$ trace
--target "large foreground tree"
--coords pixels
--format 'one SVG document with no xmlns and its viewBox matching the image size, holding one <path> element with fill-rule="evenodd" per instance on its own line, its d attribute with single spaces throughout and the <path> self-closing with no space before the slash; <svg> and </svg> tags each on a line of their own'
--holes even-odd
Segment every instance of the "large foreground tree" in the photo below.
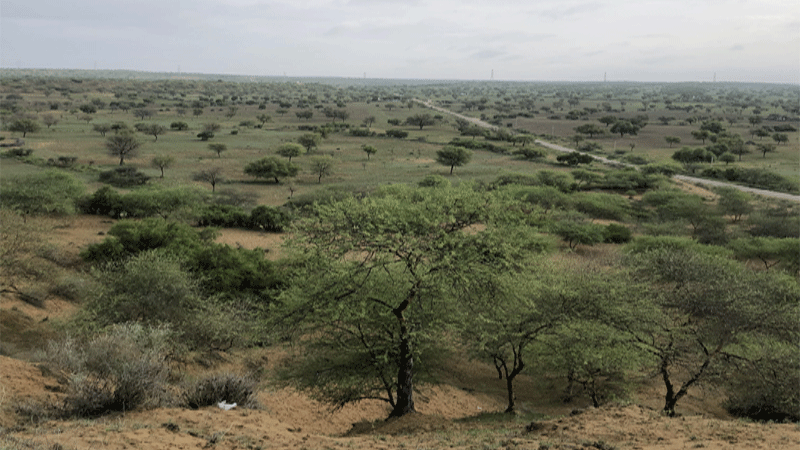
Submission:
<svg viewBox="0 0 800 450">
<path fill-rule="evenodd" d="M 464 312 L 472 293 L 491 288 L 497 274 L 510 269 L 539 242 L 528 229 L 506 229 L 500 234 L 491 223 L 492 209 L 500 203 L 466 185 L 456 188 L 414 188 L 395 186 L 363 199 L 350 198 L 334 203 L 316 205 L 313 216 L 299 222 L 292 245 L 294 260 L 291 286 L 280 297 L 272 316 L 282 318 L 282 325 L 306 340 L 301 361 L 289 365 L 285 379 L 288 384 L 307 391 L 323 400 L 340 405 L 366 398 L 378 398 L 391 404 L 391 416 L 396 417 L 415 412 L 414 380 L 419 368 L 419 356 L 431 348 L 445 346 L 448 320 Z M 435 363 L 437 353 L 432 353 L 422 361 L 427 364 Z"/>
</svg>

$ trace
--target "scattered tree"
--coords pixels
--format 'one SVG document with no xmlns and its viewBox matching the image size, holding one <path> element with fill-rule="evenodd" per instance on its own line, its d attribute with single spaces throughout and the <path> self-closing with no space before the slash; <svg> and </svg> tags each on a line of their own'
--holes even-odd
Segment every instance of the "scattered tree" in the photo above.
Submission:
<svg viewBox="0 0 800 450">
<path fill-rule="evenodd" d="M 437 162 L 445 166 L 450 166 L 450 174 L 453 174 L 454 167 L 466 165 L 471 160 L 472 152 L 464 147 L 448 145 L 436 152 L 437 156 Z"/>
<path fill-rule="evenodd" d="M 369 160 L 371 155 L 376 153 L 377 152 L 377 148 L 371 145 L 362 145 L 362 149 L 367 155 Z"/>
<path fill-rule="evenodd" d="M 200 171 L 193 174 L 193 180 L 196 181 L 205 182 L 211 184 L 212 188 L 212 192 L 215 192 L 215 188 L 217 183 L 224 181 L 223 173 L 223 169 L 219 167 L 212 167 L 214 168 L 205 169 Z"/>
<path fill-rule="evenodd" d="M 132 157 L 137 155 L 138 151 L 142 144 L 131 132 L 122 132 L 109 137 L 106 139 L 106 147 L 110 155 L 119 157 L 119 166 L 123 165 L 126 157 Z"/>
<path fill-rule="evenodd" d="M 23 138 L 26 137 L 27 133 L 34 133 L 40 131 L 40 126 L 36 120 L 29 118 L 17 118 L 19 119 L 14 119 L 8 125 L 7 129 L 12 132 L 20 132 L 23 134 Z"/>
<path fill-rule="evenodd" d="M 327 176 L 331 175 L 333 168 L 335 164 L 334 160 L 331 156 L 327 155 L 313 157 L 311 161 L 311 172 L 318 176 L 318 183 L 321 183 L 322 176 Z"/>
<path fill-rule="evenodd" d="M 221 158 L 221 153 L 227 150 L 227 146 L 225 144 L 219 143 L 210 143 L 212 144 L 208 144 L 208 148 L 212 151 L 216 153 L 218 156 L 218 158 Z"/>
<path fill-rule="evenodd" d="M 421 113 L 408 117 L 405 122 L 405 123 L 409 125 L 418 126 L 421 131 L 424 126 L 430 126 L 435 124 L 435 119 L 428 113 Z"/>
<path fill-rule="evenodd" d="M 159 178 L 164 178 L 164 169 L 169 167 L 175 162 L 175 158 L 171 156 L 167 155 L 156 155 L 151 160 L 151 165 L 156 168 L 160 169 L 161 174 Z"/>
<path fill-rule="evenodd" d="M 319 133 L 306 133 L 298 138 L 298 143 L 306 148 L 307 153 L 311 151 L 311 149 L 315 148 L 321 143 L 322 137 Z"/>
<path fill-rule="evenodd" d="M 276 184 L 280 183 L 280 178 L 286 178 L 295 177 L 298 173 L 300 168 L 296 164 L 278 158 L 273 156 L 269 156 L 247 164 L 244 168 L 244 173 L 257 178 L 270 178 L 274 179 Z"/>
<path fill-rule="evenodd" d="M 303 146 L 299 144 L 295 143 L 284 143 L 278 147 L 276 153 L 281 156 L 288 158 L 289 162 L 293 159 L 291 158 L 300 156 L 302 154 Z"/>
<path fill-rule="evenodd" d="M 672 145 L 675 144 L 679 144 L 681 141 L 682 140 L 678 137 L 671 136 L 667 136 L 666 135 L 665 140 L 669 145 L 669 148 L 672 148 Z"/>
</svg>

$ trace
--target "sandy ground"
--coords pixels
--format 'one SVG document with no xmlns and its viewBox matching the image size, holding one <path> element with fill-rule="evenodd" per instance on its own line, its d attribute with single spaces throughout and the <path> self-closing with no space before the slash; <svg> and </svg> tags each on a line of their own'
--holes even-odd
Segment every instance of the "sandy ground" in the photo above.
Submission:
<svg viewBox="0 0 800 450">
<path fill-rule="evenodd" d="M 488 449 L 664 449 L 800 449 L 800 427 L 796 424 L 759 424 L 728 418 L 718 405 L 720 399 L 697 389 L 678 406 L 683 417 L 667 418 L 658 413 L 661 386 L 654 384 L 649 392 L 642 392 L 635 404 L 579 409 L 580 414 L 570 415 L 571 409 L 586 406 L 579 404 L 565 405 L 555 400 L 559 388 L 552 381 L 520 376 L 517 389 L 519 410 L 543 414 L 552 418 L 535 422 L 502 416 L 506 394 L 492 367 L 464 359 L 454 360 L 443 377 L 444 385 L 417 387 L 418 413 L 387 422 L 388 406 L 380 401 L 366 401 L 334 411 L 300 393 L 264 385 L 258 397 L 261 408 L 224 411 L 214 406 L 196 410 L 169 408 L 113 414 L 93 420 L 53 420 L 35 423 L 15 413 L 17 407 L 33 402 L 58 402 L 64 389 L 55 377 L 29 362 L 0 355 L 0 449 L 141 449 L 145 450 L 213 448 L 218 449 Z M 114 221 L 90 216 L 80 216 L 58 222 L 52 233 L 54 245 L 75 254 L 88 244 L 101 241 Z M 56 298 L 46 300 L 44 308 L 34 308 L 8 295 L 0 296 L 0 309 L 23 327 L 43 332 L 50 319 L 67 316 L 77 308 L 72 304 Z M 271 257 L 279 255 L 281 236 L 240 230 L 224 230 L 218 241 L 249 248 L 267 248 Z M 280 352 L 272 349 L 264 365 L 267 371 L 279 360 Z M 227 355 L 225 360 L 235 366 L 243 355 Z M 3 341 L 13 341 L 17 336 L 1 336 Z"/>
</svg>

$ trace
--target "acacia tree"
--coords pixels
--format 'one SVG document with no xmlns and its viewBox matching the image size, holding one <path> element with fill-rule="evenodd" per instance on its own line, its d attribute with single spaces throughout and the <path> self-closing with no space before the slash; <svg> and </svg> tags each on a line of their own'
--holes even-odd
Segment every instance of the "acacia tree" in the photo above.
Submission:
<svg viewBox="0 0 800 450">
<path fill-rule="evenodd" d="M 276 184 L 280 182 L 279 178 L 293 177 L 297 175 L 300 167 L 293 163 L 285 161 L 273 156 L 269 156 L 248 164 L 244 168 L 244 173 L 259 178 L 273 178 Z"/>
<path fill-rule="evenodd" d="M 151 165 L 156 168 L 160 169 L 161 173 L 160 178 L 164 178 L 164 169 L 169 167 L 175 162 L 175 158 L 169 155 L 156 155 L 151 160 Z"/>
<path fill-rule="evenodd" d="M 208 169 L 204 169 L 193 174 L 193 180 L 198 181 L 205 182 L 211 184 L 212 188 L 212 192 L 215 192 L 215 188 L 216 184 L 223 181 L 223 169 L 219 167 L 213 167 Z"/>
<path fill-rule="evenodd" d="M 755 349 L 770 341 L 796 343 L 800 335 L 800 324 L 797 298 L 800 298 L 800 289 L 791 276 L 773 271 L 755 272 L 736 262 L 723 257 L 690 250 L 658 249 L 635 255 L 629 262 L 638 278 L 655 284 L 648 294 L 632 300 L 630 315 L 617 317 L 618 325 L 627 332 L 642 350 L 650 354 L 665 387 L 664 413 L 674 417 L 677 403 L 696 385 L 717 375 L 721 375 L 736 361 L 749 361 Z"/>
<path fill-rule="evenodd" d="M 376 153 L 377 152 L 377 148 L 371 145 L 362 145 L 362 150 L 368 155 L 368 161 L 371 155 Z"/>
<path fill-rule="evenodd" d="M 297 157 L 301 155 L 303 148 L 300 144 L 294 143 L 284 143 L 278 147 L 276 153 L 281 156 L 288 158 L 290 163 L 293 157 Z"/>
<path fill-rule="evenodd" d="M 323 155 L 314 157 L 311 162 L 311 171 L 318 176 L 318 183 L 322 183 L 321 182 L 322 177 L 330 175 L 335 164 L 334 160 L 331 156 L 327 155 Z"/>
<path fill-rule="evenodd" d="M 37 121 L 33 119 L 29 118 L 20 118 L 12 121 L 8 126 L 8 130 L 14 132 L 20 132 L 23 134 L 23 138 L 26 137 L 27 133 L 33 133 L 39 131 L 40 127 Z"/>
<path fill-rule="evenodd" d="M 391 186 L 363 199 L 348 198 L 338 202 L 316 205 L 313 215 L 297 224 L 297 236 L 290 241 L 295 271 L 277 302 L 274 317 L 282 317 L 284 326 L 308 340 L 309 345 L 303 348 L 304 362 L 289 365 L 285 381 L 322 399 L 340 405 L 366 398 L 379 398 L 392 406 L 391 417 L 398 417 L 415 411 L 414 380 L 420 368 L 418 356 L 434 345 L 445 345 L 446 311 L 460 311 L 472 292 L 490 286 L 497 275 L 511 269 L 531 250 L 527 244 L 528 228 L 519 228 L 518 233 L 500 232 L 488 221 L 493 203 L 490 193 L 478 193 L 470 186 L 434 189 Z M 478 223 L 488 225 L 477 232 L 469 228 Z M 435 363 L 435 352 L 421 362 Z"/>
<path fill-rule="evenodd" d="M 450 174 L 452 174 L 455 166 L 462 166 L 466 164 L 471 160 L 472 154 L 470 150 L 457 146 L 448 145 L 436 152 L 437 156 L 437 162 L 443 165 L 450 167 Z"/>
<path fill-rule="evenodd" d="M 106 147 L 110 155 L 119 157 L 120 159 L 119 166 L 124 165 L 124 161 L 126 157 L 132 157 L 136 155 L 142 144 L 131 132 L 121 132 L 107 138 L 106 143 Z"/>
<path fill-rule="evenodd" d="M 316 148 L 320 143 L 322 139 L 321 135 L 317 133 L 306 133 L 298 138 L 298 143 L 304 147 L 305 147 L 307 152 L 310 152 L 312 148 Z"/>
<path fill-rule="evenodd" d="M 405 120 L 406 124 L 411 125 L 418 126 L 421 131 L 424 126 L 435 125 L 435 119 L 428 113 L 420 113 L 409 117 Z"/>
<path fill-rule="evenodd" d="M 221 158 L 221 153 L 227 150 L 227 146 L 225 144 L 219 143 L 213 143 L 208 145 L 208 148 L 218 154 L 218 158 Z"/>
</svg>

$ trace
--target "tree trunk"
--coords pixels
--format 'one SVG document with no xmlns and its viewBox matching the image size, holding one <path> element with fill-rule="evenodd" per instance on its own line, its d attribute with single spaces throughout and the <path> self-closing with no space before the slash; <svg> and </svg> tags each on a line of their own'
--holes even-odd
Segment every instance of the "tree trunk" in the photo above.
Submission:
<svg viewBox="0 0 800 450">
<path fill-rule="evenodd" d="M 513 381 L 516 375 L 510 375 L 512 376 L 507 375 L 506 378 L 507 391 L 508 399 L 508 403 L 505 413 L 515 413 L 515 397 L 513 385 Z"/>
<path fill-rule="evenodd" d="M 397 398 L 396 403 L 389 417 L 400 417 L 410 413 L 416 412 L 413 394 L 413 368 L 414 364 L 410 338 L 406 326 L 402 325 L 401 330 L 402 336 L 400 346 L 399 364 L 397 386 Z"/>
<path fill-rule="evenodd" d="M 400 327 L 400 341 L 399 345 L 397 389 L 396 403 L 389 417 L 401 417 L 407 414 L 416 412 L 415 407 L 413 393 L 413 368 L 414 364 L 411 338 L 407 322 L 403 314 L 407 309 L 416 295 L 416 289 L 412 289 L 408 296 L 393 312 L 398 320 Z"/>
</svg>

